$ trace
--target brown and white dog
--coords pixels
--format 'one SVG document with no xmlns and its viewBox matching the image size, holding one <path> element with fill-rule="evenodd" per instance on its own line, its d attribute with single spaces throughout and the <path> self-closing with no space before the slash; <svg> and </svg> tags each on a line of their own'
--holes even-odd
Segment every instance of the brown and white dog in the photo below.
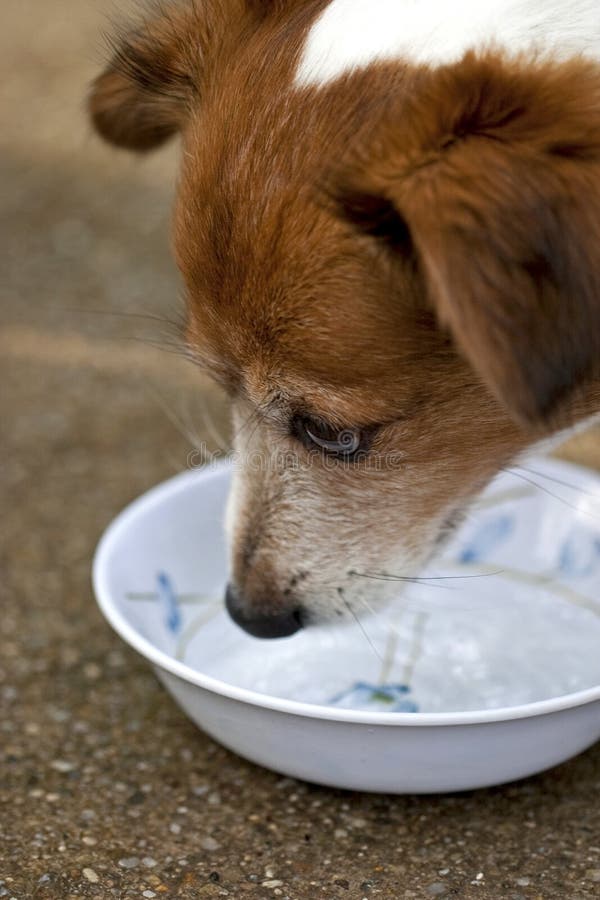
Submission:
<svg viewBox="0 0 600 900">
<path fill-rule="evenodd" d="M 93 86 L 89 107 L 98 132 L 116 145 L 145 153 L 179 132 L 183 159 L 174 219 L 174 247 L 187 292 L 187 340 L 194 353 L 232 395 L 238 456 L 228 518 L 233 568 L 226 602 L 235 620 L 255 636 L 276 637 L 355 608 L 386 582 L 365 579 L 362 574 L 411 574 L 429 558 L 473 497 L 501 468 L 538 441 L 600 411 L 600 13 L 596 0 L 281 0 L 197 0 L 157 11 L 147 22 L 116 40 L 114 58 Z"/>
</svg>

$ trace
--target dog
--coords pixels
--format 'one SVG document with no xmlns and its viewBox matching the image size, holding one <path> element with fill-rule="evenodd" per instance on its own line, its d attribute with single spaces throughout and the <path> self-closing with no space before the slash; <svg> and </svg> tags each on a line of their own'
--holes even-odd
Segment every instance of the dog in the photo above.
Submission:
<svg viewBox="0 0 600 900">
<path fill-rule="evenodd" d="M 144 153 L 180 134 L 182 151 L 173 225 L 174 251 L 186 291 L 186 341 L 196 359 L 228 391 L 232 402 L 237 460 L 226 518 L 232 570 L 225 603 L 236 623 L 256 637 L 281 637 L 387 599 L 395 576 L 411 576 L 433 556 L 483 486 L 529 448 L 600 413 L 600 15 L 596 0 L 456 0 L 197 0 L 164 8 L 116 38 L 111 59 L 90 90 L 89 111 L 99 135 L 118 147 Z"/>
</svg>

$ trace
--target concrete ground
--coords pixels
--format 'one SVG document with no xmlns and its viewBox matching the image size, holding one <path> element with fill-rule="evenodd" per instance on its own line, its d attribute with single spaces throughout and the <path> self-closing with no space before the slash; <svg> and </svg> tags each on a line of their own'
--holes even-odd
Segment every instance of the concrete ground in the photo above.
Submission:
<svg viewBox="0 0 600 900">
<path fill-rule="evenodd" d="M 90 559 L 99 535 L 114 514 L 137 493 L 186 466 L 193 440 L 206 440 L 213 448 L 227 428 L 223 402 L 218 393 L 170 352 L 175 332 L 165 318 L 177 316 L 177 279 L 168 254 L 167 224 L 177 148 L 141 162 L 109 151 L 93 138 L 83 115 L 83 94 L 101 56 L 99 36 L 110 7 L 104 0 L 3 0 L 0 60 L 1 421 L 0 810 L 0 898 L 271 898 L 343 900 L 449 897 L 508 900 L 575 900 L 600 896 L 600 746 L 557 770 L 520 784 L 461 796 L 427 798 L 354 795 L 297 783 L 248 764 L 213 743 L 186 720 L 163 691 L 144 662 L 126 648 L 99 617 L 90 590 Z M 600 434 L 587 435 L 566 451 L 573 458 L 600 466 Z"/>
</svg>

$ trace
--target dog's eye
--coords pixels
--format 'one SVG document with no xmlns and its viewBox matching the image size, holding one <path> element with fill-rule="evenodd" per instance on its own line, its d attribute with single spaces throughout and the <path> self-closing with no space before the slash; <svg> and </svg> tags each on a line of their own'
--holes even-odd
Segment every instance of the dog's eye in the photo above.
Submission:
<svg viewBox="0 0 600 900">
<path fill-rule="evenodd" d="M 322 422 L 304 417 L 297 417 L 293 422 L 292 429 L 295 437 L 308 449 L 318 449 L 327 454 L 348 459 L 356 457 L 358 453 L 367 451 L 367 436 L 362 430 L 353 428 L 339 429 Z"/>
</svg>

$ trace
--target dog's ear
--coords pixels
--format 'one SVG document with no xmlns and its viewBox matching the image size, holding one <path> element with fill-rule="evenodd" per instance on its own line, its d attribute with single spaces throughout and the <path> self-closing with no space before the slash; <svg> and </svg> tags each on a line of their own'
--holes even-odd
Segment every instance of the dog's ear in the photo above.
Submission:
<svg viewBox="0 0 600 900">
<path fill-rule="evenodd" d="M 344 215 L 366 232 L 386 241 L 396 253 L 415 253 L 428 301 L 468 362 L 515 418 L 523 423 L 548 426 L 576 387 L 597 371 L 600 360 L 600 67 L 580 60 L 561 64 L 508 62 L 497 56 L 468 55 L 459 64 L 419 73 L 409 99 L 383 125 L 366 150 L 339 181 L 334 193 Z"/>
<path fill-rule="evenodd" d="M 207 25 L 201 18 L 196 3 L 185 6 L 164 7 L 153 17 L 129 32 L 124 31 L 111 41 L 112 57 L 107 67 L 94 82 L 89 97 L 89 111 L 95 128 L 104 139 L 120 147 L 140 152 L 152 150 L 173 136 L 184 124 L 200 79 L 203 53 L 202 39 Z"/>
</svg>

